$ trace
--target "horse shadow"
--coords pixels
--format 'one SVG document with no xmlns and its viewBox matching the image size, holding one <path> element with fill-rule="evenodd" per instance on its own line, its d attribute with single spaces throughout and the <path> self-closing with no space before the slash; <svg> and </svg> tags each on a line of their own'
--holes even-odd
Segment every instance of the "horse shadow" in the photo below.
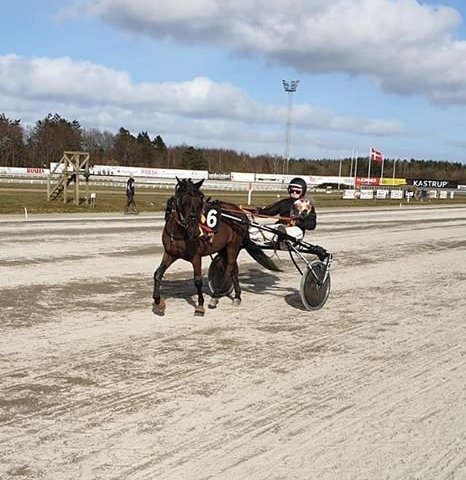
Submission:
<svg viewBox="0 0 466 480">
<path fill-rule="evenodd" d="M 301 310 L 306 310 L 303 306 L 300 297 L 299 290 L 292 287 L 284 287 L 279 285 L 280 278 L 276 273 L 266 270 L 253 268 L 240 272 L 238 277 L 242 291 L 259 295 L 266 295 L 284 298 L 285 302 L 292 307 Z M 197 298 L 193 288 L 193 282 L 192 278 L 178 279 L 172 279 L 166 278 L 164 284 L 165 296 L 172 298 L 185 300 L 188 305 L 195 307 Z M 203 286 L 202 290 L 204 295 L 213 296 L 208 286 L 207 277 L 204 277 Z M 225 296 L 233 300 L 233 294 Z"/>
<path fill-rule="evenodd" d="M 257 294 L 265 294 L 277 297 L 283 298 L 288 305 L 296 309 L 307 311 L 307 309 L 303 306 L 300 295 L 299 289 L 289 286 L 280 286 L 278 281 L 279 277 L 269 272 L 257 269 L 252 269 L 239 275 L 239 279 L 244 291 L 248 291 Z M 298 276 L 297 281 L 301 280 Z"/>
</svg>

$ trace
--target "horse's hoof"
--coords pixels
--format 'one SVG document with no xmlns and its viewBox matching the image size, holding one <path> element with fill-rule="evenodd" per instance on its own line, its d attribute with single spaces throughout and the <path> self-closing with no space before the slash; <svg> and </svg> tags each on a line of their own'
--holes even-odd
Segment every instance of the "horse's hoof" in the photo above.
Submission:
<svg viewBox="0 0 466 480">
<path fill-rule="evenodd" d="M 208 308 L 211 309 L 215 309 L 217 306 L 219 302 L 219 299 L 217 298 L 211 298 L 210 303 L 209 301 Z"/>
<path fill-rule="evenodd" d="M 239 298 L 234 298 L 233 301 L 233 305 L 235 306 L 239 306 L 241 303 L 241 299 Z"/>
<path fill-rule="evenodd" d="M 204 316 L 205 312 L 205 310 L 203 306 L 197 306 L 195 309 L 194 315 L 197 316 Z"/>
<path fill-rule="evenodd" d="M 154 301 L 152 308 L 153 313 L 157 315 L 162 316 L 165 314 L 165 302 L 162 298 L 159 303 L 160 304 L 156 304 Z"/>
</svg>

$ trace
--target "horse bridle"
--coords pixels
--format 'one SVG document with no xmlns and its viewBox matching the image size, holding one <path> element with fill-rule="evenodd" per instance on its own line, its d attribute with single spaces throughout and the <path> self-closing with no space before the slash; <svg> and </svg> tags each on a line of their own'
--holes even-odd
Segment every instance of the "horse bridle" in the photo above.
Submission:
<svg viewBox="0 0 466 480">
<path fill-rule="evenodd" d="M 178 191 L 175 194 L 175 210 L 177 214 L 178 218 L 176 220 L 178 224 L 186 230 L 188 230 L 190 226 L 192 226 L 195 221 L 199 222 L 199 215 L 202 210 L 202 206 L 198 213 L 192 204 L 188 215 L 183 215 L 180 202 L 183 195 L 187 194 L 193 196 L 194 191 L 186 190 L 180 194 Z M 202 194 L 199 192 L 200 195 L 202 199 Z"/>
</svg>

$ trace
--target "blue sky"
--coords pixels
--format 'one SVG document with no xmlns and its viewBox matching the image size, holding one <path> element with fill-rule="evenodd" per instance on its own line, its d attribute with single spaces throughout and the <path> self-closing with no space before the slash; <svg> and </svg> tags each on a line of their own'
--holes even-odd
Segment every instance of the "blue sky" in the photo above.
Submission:
<svg viewBox="0 0 466 480">
<path fill-rule="evenodd" d="M 0 19 L 0 112 L 29 126 L 52 112 L 71 120 L 77 119 L 83 127 L 115 132 L 122 126 L 135 134 L 145 130 L 152 136 L 161 135 L 168 145 L 184 144 L 199 147 L 229 148 L 252 154 L 284 155 L 288 99 L 281 80 L 301 80 L 293 98 L 290 157 L 337 158 L 350 156 L 353 150 L 365 156 L 372 145 L 388 158 L 422 158 L 466 163 L 466 6 L 464 1 L 364 0 L 97 0 L 66 1 L 48 0 L 3 1 Z"/>
</svg>

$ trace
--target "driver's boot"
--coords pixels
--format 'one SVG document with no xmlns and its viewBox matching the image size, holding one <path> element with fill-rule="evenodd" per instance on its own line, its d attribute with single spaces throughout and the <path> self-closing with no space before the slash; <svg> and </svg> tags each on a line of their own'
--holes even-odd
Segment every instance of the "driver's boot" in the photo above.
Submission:
<svg viewBox="0 0 466 480">
<path fill-rule="evenodd" d="M 329 255 L 329 254 L 323 247 L 316 245 L 314 245 L 311 253 L 317 255 L 320 261 L 324 261 Z"/>
</svg>

